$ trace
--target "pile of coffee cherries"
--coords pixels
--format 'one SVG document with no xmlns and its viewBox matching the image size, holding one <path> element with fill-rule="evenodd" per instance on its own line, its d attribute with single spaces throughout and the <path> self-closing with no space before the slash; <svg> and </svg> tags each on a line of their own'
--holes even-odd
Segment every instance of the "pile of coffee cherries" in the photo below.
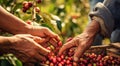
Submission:
<svg viewBox="0 0 120 66">
<path fill-rule="evenodd" d="M 62 56 L 57 56 L 56 52 L 57 52 L 60 50 L 58 48 L 57 51 L 55 52 L 51 52 L 48 56 L 48 59 L 47 60 L 42 62 L 42 64 L 46 64 L 44 65 L 48 66 L 46 65 L 51 66 L 120 66 L 120 58 L 116 57 L 110 56 L 103 54 L 88 53 L 84 53 L 82 57 L 80 58 L 78 62 L 74 62 L 72 56 L 73 58 L 74 52 L 74 50 L 72 49 L 67 50 L 66 54 L 60 55 Z M 59 42 L 59 46 L 63 45 L 61 44 L 63 43 Z"/>
</svg>

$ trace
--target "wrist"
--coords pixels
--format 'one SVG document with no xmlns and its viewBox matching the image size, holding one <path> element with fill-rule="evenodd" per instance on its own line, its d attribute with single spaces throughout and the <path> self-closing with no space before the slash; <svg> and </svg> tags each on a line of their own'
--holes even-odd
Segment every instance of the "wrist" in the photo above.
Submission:
<svg viewBox="0 0 120 66">
<path fill-rule="evenodd" d="M 29 33 L 31 30 L 32 26 L 30 25 L 24 25 L 26 26 L 22 26 L 24 27 L 19 29 L 13 30 L 13 32 L 11 33 L 16 34 L 29 34 Z"/>
<path fill-rule="evenodd" d="M 39 26 L 30 26 L 27 32 L 27 33 L 35 36 L 39 36 L 41 34 L 39 33 L 45 31 L 45 28 L 43 27 L 39 27 L 41 26 L 37 27 Z"/>
<path fill-rule="evenodd" d="M 96 20 L 92 20 L 92 21 L 88 26 L 83 33 L 89 35 L 91 37 L 96 36 L 97 33 L 99 33 L 100 29 L 99 21 L 98 23 Z"/>
<path fill-rule="evenodd" d="M 27 26 L 27 30 L 26 33 L 29 34 L 34 35 L 35 31 L 35 26 Z"/>
</svg>

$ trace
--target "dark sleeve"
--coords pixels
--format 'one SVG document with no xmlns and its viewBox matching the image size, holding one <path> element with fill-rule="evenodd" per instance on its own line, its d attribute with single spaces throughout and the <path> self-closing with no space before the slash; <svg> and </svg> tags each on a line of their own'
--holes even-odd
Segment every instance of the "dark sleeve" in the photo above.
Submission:
<svg viewBox="0 0 120 66">
<path fill-rule="evenodd" d="M 94 15 L 95 16 L 100 17 L 103 21 L 105 26 L 106 32 L 103 34 L 101 34 L 105 37 L 110 37 L 115 25 L 113 24 L 115 24 L 114 17 L 112 9 L 114 9 L 114 5 L 115 1 L 118 1 L 116 0 L 106 0 L 102 3 L 100 3 L 100 2 L 96 4 L 96 5 L 92 12 L 89 13 L 90 18 L 92 19 Z M 101 28 L 101 33 L 103 31 Z M 100 24 L 101 24 L 101 23 L 100 22 Z M 102 28 L 102 25 L 101 26 Z M 120 1 L 120 0 L 119 0 L 119 1 Z"/>
</svg>

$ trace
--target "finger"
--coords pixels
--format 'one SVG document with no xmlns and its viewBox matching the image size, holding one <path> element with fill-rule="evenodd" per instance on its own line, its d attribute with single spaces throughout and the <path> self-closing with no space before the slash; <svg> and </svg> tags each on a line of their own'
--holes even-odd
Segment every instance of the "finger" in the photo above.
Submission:
<svg viewBox="0 0 120 66">
<path fill-rule="evenodd" d="M 51 50 L 48 50 L 33 40 L 32 40 L 28 38 L 25 38 L 34 42 L 32 43 L 37 46 L 36 47 L 35 50 L 36 48 L 36 52 L 37 50 L 40 54 L 41 52 L 41 55 L 46 55 L 51 52 L 49 51 Z"/>
<path fill-rule="evenodd" d="M 69 42 L 68 42 L 62 46 L 58 54 L 59 55 L 60 55 L 66 50 L 72 47 L 76 46 L 73 42 L 75 41 L 71 41 Z"/>
<path fill-rule="evenodd" d="M 19 53 L 14 53 L 15 56 L 19 59 L 20 59 L 20 61 L 24 62 L 22 63 L 27 63 L 36 62 L 36 60 L 30 57 L 28 57 L 32 55 L 28 54 L 30 55 L 28 56 L 22 53 L 17 52 Z M 33 54 L 32 51 L 31 53 Z"/>
<path fill-rule="evenodd" d="M 84 47 L 83 49 L 81 45 L 80 45 L 76 48 L 75 53 L 73 57 L 74 61 L 78 61 L 79 59 L 82 55 L 84 51 Z"/>
<path fill-rule="evenodd" d="M 50 39 L 48 38 L 41 38 L 36 36 L 32 38 L 35 40 L 33 41 L 37 41 L 36 42 L 41 44 L 46 42 Z"/>
<path fill-rule="evenodd" d="M 38 44 L 37 44 L 39 48 L 37 48 L 37 50 L 40 54 L 44 56 L 48 55 L 49 52 L 50 54 L 50 50 L 48 50 L 40 45 Z"/>
<path fill-rule="evenodd" d="M 51 43 L 49 44 L 51 44 L 55 47 L 57 47 L 57 43 L 59 43 L 53 38 L 51 38 L 49 42 Z"/>
<path fill-rule="evenodd" d="M 35 56 L 35 58 L 37 62 L 46 61 L 46 60 L 45 56 L 40 55 L 42 54 L 37 53 Z"/>
<path fill-rule="evenodd" d="M 56 34 L 49 30 L 46 32 L 46 36 L 47 35 L 53 38 L 54 38 L 58 41 L 60 41 L 60 37 Z"/>
<path fill-rule="evenodd" d="M 30 34 L 18 34 L 15 36 L 20 37 L 22 36 L 32 38 L 34 37 Z"/>
<path fill-rule="evenodd" d="M 41 43 L 43 44 L 39 44 L 45 48 L 49 47 L 51 45 L 47 43 Z"/>
<path fill-rule="evenodd" d="M 59 42 L 60 41 L 60 37 L 59 36 L 55 34 L 55 37 L 54 38 Z"/>
</svg>

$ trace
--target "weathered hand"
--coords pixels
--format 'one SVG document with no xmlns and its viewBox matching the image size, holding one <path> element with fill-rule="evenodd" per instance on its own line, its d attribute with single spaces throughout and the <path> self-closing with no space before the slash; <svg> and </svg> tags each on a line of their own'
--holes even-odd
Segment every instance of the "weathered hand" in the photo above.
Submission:
<svg viewBox="0 0 120 66">
<path fill-rule="evenodd" d="M 92 21 L 88 26 L 83 32 L 83 33 L 74 38 L 72 38 L 74 39 L 68 42 L 63 45 L 59 52 L 59 56 L 60 55 L 66 50 L 72 47 L 76 46 L 77 47 L 75 51 L 74 57 L 74 61 L 78 61 L 78 60 L 85 51 L 86 50 L 90 47 L 93 42 L 95 37 L 98 32 L 99 34 L 100 28 L 99 22 L 95 21 L 97 20 L 92 20 Z"/>
<path fill-rule="evenodd" d="M 60 40 L 59 36 L 47 28 L 45 27 L 38 27 L 34 26 L 34 27 L 30 29 L 29 34 L 31 34 L 35 36 L 38 36 L 42 38 L 47 42 L 49 42 L 55 46 L 56 46 L 56 45 Z M 44 41 L 44 43 L 45 43 L 45 42 Z"/>
<path fill-rule="evenodd" d="M 90 36 L 84 33 L 82 33 L 82 34 L 77 36 L 70 41 L 64 44 L 62 47 L 59 52 L 59 55 L 61 55 L 64 51 L 73 47 L 78 47 L 75 49 L 75 53 L 73 59 L 74 57 L 74 61 L 78 61 L 78 60 L 85 51 L 86 50 L 89 48 L 92 43 L 94 38 L 92 37 L 88 37 Z"/>
<path fill-rule="evenodd" d="M 42 61 L 46 60 L 46 57 L 50 51 L 46 49 L 36 42 L 33 40 L 36 39 L 36 36 L 34 36 L 27 34 L 29 35 L 21 34 L 20 35 L 16 35 L 12 37 L 9 38 L 10 45 L 9 43 L 8 47 L 9 45 L 7 52 L 8 54 L 8 52 L 11 53 L 12 53 L 24 63 L 33 63 Z M 43 39 L 40 38 L 38 36 L 37 39 L 39 38 L 40 39 L 39 41 L 43 42 Z"/>
</svg>

